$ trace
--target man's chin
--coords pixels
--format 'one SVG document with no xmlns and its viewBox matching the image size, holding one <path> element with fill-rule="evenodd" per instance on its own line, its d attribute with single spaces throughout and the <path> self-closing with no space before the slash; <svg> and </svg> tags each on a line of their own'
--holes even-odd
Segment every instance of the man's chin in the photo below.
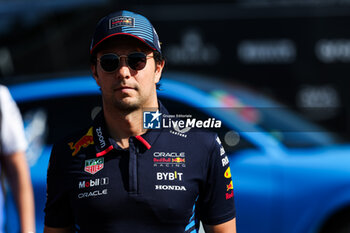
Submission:
<svg viewBox="0 0 350 233">
<path fill-rule="evenodd" d="M 134 101 L 134 103 L 130 101 L 118 101 L 114 103 L 114 107 L 118 109 L 119 111 L 126 112 L 131 112 L 141 108 L 141 105 L 139 103 L 135 103 Z"/>
</svg>

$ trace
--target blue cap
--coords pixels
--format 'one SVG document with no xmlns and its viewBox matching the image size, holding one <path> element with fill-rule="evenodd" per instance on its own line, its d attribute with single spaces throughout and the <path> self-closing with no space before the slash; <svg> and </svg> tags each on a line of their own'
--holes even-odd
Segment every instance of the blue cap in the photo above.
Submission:
<svg viewBox="0 0 350 233">
<path fill-rule="evenodd" d="M 153 26 L 149 20 L 145 17 L 139 14 L 129 11 L 124 10 L 112 13 L 102 18 L 98 23 L 95 30 L 91 44 L 90 49 L 90 54 L 92 54 L 95 48 L 104 41 L 109 38 L 119 35 L 126 35 L 131 36 L 138 39 L 147 45 L 151 48 L 161 53 L 161 48 L 158 36 Z"/>
</svg>

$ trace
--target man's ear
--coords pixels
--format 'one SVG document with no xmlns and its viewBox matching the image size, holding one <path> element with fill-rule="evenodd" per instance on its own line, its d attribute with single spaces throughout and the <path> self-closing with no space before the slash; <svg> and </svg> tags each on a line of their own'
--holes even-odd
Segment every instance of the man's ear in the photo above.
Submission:
<svg viewBox="0 0 350 233">
<path fill-rule="evenodd" d="M 155 78 L 155 83 L 158 83 L 160 80 L 162 73 L 163 68 L 164 68 L 165 63 L 164 59 L 163 61 L 159 62 L 156 63 Z"/>
</svg>

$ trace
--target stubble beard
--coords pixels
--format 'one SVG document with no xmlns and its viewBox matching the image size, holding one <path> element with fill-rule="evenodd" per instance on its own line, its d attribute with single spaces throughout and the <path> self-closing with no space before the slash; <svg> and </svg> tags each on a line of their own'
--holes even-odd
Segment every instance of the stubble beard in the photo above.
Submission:
<svg viewBox="0 0 350 233">
<path fill-rule="evenodd" d="M 117 99 L 114 99 L 113 102 L 113 107 L 122 113 L 126 114 L 129 113 L 130 113 L 139 109 L 142 107 L 142 100 L 138 99 L 137 100 L 133 102 L 129 102 Z"/>
<path fill-rule="evenodd" d="M 121 98 L 117 98 L 117 96 L 113 95 L 114 96 L 109 95 L 105 95 L 105 97 L 102 93 L 103 100 L 105 107 L 109 106 L 108 108 L 113 111 L 112 109 L 116 110 L 121 113 L 124 114 L 128 114 L 135 111 L 139 110 L 143 108 L 147 101 L 147 98 L 144 96 L 134 96 L 134 98 L 128 99 L 128 96 L 123 97 Z"/>
</svg>

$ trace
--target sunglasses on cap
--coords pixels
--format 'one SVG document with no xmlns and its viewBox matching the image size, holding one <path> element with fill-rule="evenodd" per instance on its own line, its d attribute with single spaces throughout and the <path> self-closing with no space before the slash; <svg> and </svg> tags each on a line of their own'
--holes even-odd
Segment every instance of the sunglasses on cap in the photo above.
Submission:
<svg viewBox="0 0 350 233">
<path fill-rule="evenodd" d="M 116 71 L 120 64 L 120 59 L 123 57 L 127 58 L 126 59 L 126 63 L 131 69 L 136 71 L 141 70 L 146 66 L 147 58 L 150 58 L 154 56 L 148 56 L 145 54 L 141 52 L 134 52 L 127 55 L 120 55 L 120 56 L 116 54 L 110 53 L 102 55 L 101 57 L 97 59 L 99 61 L 102 68 L 105 72 L 112 72 Z"/>
</svg>

